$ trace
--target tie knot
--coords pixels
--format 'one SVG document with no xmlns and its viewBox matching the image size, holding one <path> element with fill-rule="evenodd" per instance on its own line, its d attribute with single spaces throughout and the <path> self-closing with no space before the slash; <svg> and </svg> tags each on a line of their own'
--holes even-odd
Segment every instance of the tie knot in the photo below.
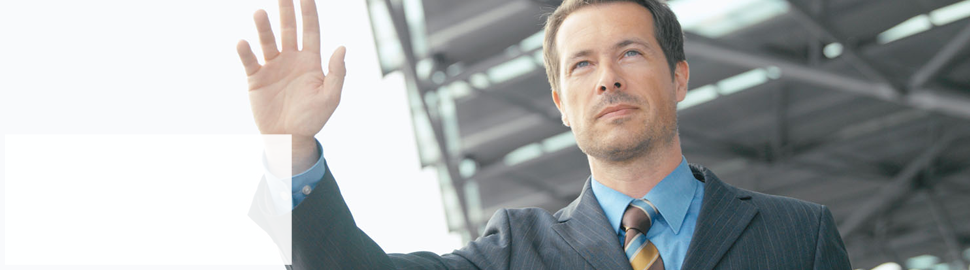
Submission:
<svg viewBox="0 0 970 280">
<path fill-rule="evenodd" d="M 659 215 L 657 208 L 652 203 L 645 199 L 635 199 L 628 206 L 623 216 L 621 225 L 625 231 L 629 232 L 630 229 L 634 229 L 641 233 L 646 234 L 652 224 L 653 219 L 657 218 Z"/>
</svg>

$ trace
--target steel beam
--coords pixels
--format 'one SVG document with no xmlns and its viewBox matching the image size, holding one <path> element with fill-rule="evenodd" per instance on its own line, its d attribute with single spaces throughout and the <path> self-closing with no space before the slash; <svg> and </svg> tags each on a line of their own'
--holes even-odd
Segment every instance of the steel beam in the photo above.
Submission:
<svg viewBox="0 0 970 280">
<path fill-rule="evenodd" d="M 456 164 L 453 159 L 446 146 L 446 142 L 441 121 L 432 114 L 428 105 L 424 98 L 426 89 L 422 84 L 421 80 L 417 77 L 415 68 L 416 60 L 414 56 L 413 47 L 409 30 L 403 14 L 403 7 L 396 9 L 391 0 L 385 0 L 384 3 L 392 20 L 399 40 L 402 46 L 405 60 L 401 70 L 405 73 L 406 81 L 409 81 L 413 88 L 410 90 L 417 90 L 422 100 L 420 101 L 423 110 L 431 123 L 432 130 L 436 140 L 441 163 L 445 167 L 451 181 L 451 185 L 455 191 L 460 208 L 460 214 L 464 223 L 464 228 L 471 240 L 476 239 L 479 235 L 477 227 L 473 225 L 469 217 L 468 204 L 464 184 L 465 180 L 461 176 Z"/>
<path fill-rule="evenodd" d="M 816 66 L 821 65 L 824 48 L 820 37 L 816 35 L 811 38 L 814 39 L 809 42 L 808 47 L 809 51 L 808 64 L 812 66 Z M 827 1 L 821 0 L 817 0 L 815 1 L 811 1 L 810 13 L 815 16 L 823 15 L 826 8 Z"/>
<path fill-rule="evenodd" d="M 457 38 L 466 34 L 474 33 L 488 26 L 504 21 L 510 16 L 529 9 L 536 8 L 533 4 L 527 1 L 510 1 L 502 5 L 478 14 L 463 21 L 429 35 L 429 42 L 433 49 L 441 48 Z"/>
<path fill-rule="evenodd" d="M 831 143 L 844 143 L 850 141 L 873 139 L 888 132 L 904 134 L 909 133 L 916 129 L 924 129 L 921 123 L 925 118 L 929 114 L 925 111 L 909 109 L 881 116 L 860 122 L 848 124 L 837 131 L 833 132 L 822 138 L 812 140 L 802 141 L 792 148 L 794 154 L 800 155 L 810 153 L 824 153 L 838 149 L 841 146 L 835 145 L 831 145 Z"/>
<path fill-rule="evenodd" d="M 844 46 L 842 56 L 852 65 L 862 73 L 871 79 L 875 80 L 879 83 L 889 86 L 898 94 L 902 93 L 902 87 L 895 83 L 875 67 L 871 60 L 867 59 L 858 52 L 854 42 L 850 42 L 848 37 L 843 35 L 833 26 L 819 17 L 807 11 L 810 7 L 805 7 L 797 1 L 791 0 L 787 0 L 792 8 L 792 13 L 796 19 L 800 21 L 813 33 L 819 37 L 828 37 Z"/>
<path fill-rule="evenodd" d="M 932 186 L 927 186 L 923 193 L 926 198 L 929 209 L 947 248 L 948 253 L 952 263 L 956 264 L 957 268 L 963 270 L 967 269 L 967 262 L 962 259 L 962 248 L 960 241 L 952 223 L 952 221 L 948 215 L 946 210 Z"/>
<path fill-rule="evenodd" d="M 956 265 L 957 269 L 967 269 L 967 262 L 964 261 L 962 255 L 963 247 L 961 244 L 957 233 L 943 201 L 936 192 L 936 188 L 941 180 L 938 166 L 934 164 L 926 168 L 919 182 L 923 190 L 922 193 L 925 198 L 928 207 L 939 232 L 946 246 L 946 250 L 949 256 L 951 264 Z M 937 122 L 932 125 L 933 131 L 930 133 L 931 137 L 941 134 L 942 127 Z"/>
<path fill-rule="evenodd" d="M 877 214 L 882 212 L 888 207 L 897 201 L 906 197 L 913 190 L 911 180 L 921 171 L 925 168 L 945 150 L 953 139 L 952 135 L 945 135 L 942 139 L 933 145 L 912 161 L 897 174 L 889 184 L 881 188 L 879 193 L 855 210 L 853 215 L 847 217 L 843 223 L 838 226 L 844 238 L 848 238 L 853 235 L 868 221 Z"/>
<path fill-rule="evenodd" d="M 526 56 L 534 56 L 537 52 L 541 52 L 543 48 L 536 48 L 538 49 L 527 50 L 523 50 L 514 55 L 510 55 L 503 52 L 490 57 L 464 69 L 463 71 L 454 76 L 446 78 L 442 85 L 447 85 L 460 80 L 467 80 L 472 75 L 481 73 L 484 74 L 488 69 L 506 62 Z M 540 67 L 539 68 L 544 71 L 544 68 Z"/>
<path fill-rule="evenodd" d="M 789 134 L 789 118 L 788 114 L 789 102 L 789 93 L 787 89 L 787 85 L 782 83 L 777 86 L 778 90 L 773 95 L 773 108 L 774 114 L 773 118 L 775 122 L 773 126 L 774 130 L 770 140 L 771 152 L 767 159 L 772 162 L 783 160 L 790 155 Z"/>
<path fill-rule="evenodd" d="M 930 80 L 936 77 L 948 65 L 954 62 L 954 58 L 963 51 L 967 50 L 967 45 L 970 44 L 970 24 L 968 24 L 937 52 L 934 56 L 912 75 L 909 83 L 909 87 L 914 89 L 921 88 Z"/>
<path fill-rule="evenodd" d="M 538 126 L 549 124 L 548 119 L 545 114 L 529 113 L 520 118 L 497 125 L 488 128 L 462 138 L 463 146 L 465 151 L 473 151 L 478 150 L 482 146 L 495 141 L 501 141 L 502 139 L 528 131 Z M 513 147 L 513 150 L 519 147 Z"/>
<path fill-rule="evenodd" d="M 707 150 L 721 151 L 726 154 L 739 156 L 743 158 L 759 160 L 761 159 L 762 155 L 758 150 L 726 139 L 722 139 L 713 133 L 700 130 L 696 130 L 689 127 L 681 126 L 683 127 L 678 127 L 678 133 L 681 138 L 681 142 L 696 142 L 701 144 L 699 146 Z"/>
<path fill-rule="evenodd" d="M 890 86 L 882 84 L 877 84 L 843 75 L 809 67 L 799 63 L 792 62 L 766 54 L 755 54 L 748 51 L 729 47 L 698 36 L 689 36 L 684 48 L 688 57 L 700 57 L 722 63 L 751 68 L 756 68 L 773 66 L 779 68 L 782 73 L 782 79 L 789 79 L 822 87 L 839 89 L 847 92 L 856 93 L 875 98 L 892 102 L 896 102 L 900 95 Z"/>
<path fill-rule="evenodd" d="M 970 235 L 965 231 L 961 232 L 953 226 L 954 242 L 947 242 L 939 237 L 940 232 L 949 231 L 937 228 L 911 225 L 907 228 L 904 221 L 912 222 L 916 219 L 927 219 L 926 215 L 936 215 L 932 213 L 914 213 L 918 208 L 916 203 L 901 209 L 890 208 L 880 214 L 876 220 L 874 240 L 857 235 L 853 238 L 845 238 L 846 244 L 849 249 L 854 263 L 866 267 L 884 262 L 888 259 L 892 260 L 893 256 L 887 257 L 878 250 L 872 250 L 874 246 L 883 246 L 883 251 L 887 250 L 894 255 L 906 258 L 921 254 L 946 255 L 955 243 L 957 248 L 970 245 Z M 935 165 L 932 169 L 934 179 L 922 182 L 923 186 L 933 186 L 932 191 L 943 191 L 941 182 L 963 173 L 964 169 L 958 169 L 942 172 Z M 963 188 L 957 188 L 962 184 L 950 184 L 951 188 L 945 189 L 949 192 L 937 194 L 937 201 L 926 201 L 933 207 L 944 205 L 939 200 L 946 198 L 949 202 L 962 201 L 952 192 Z M 886 218 L 889 213 L 896 213 L 892 220 L 904 223 L 897 226 L 892 226 L 880 223 L 890 222 Z M 967 215 L 960 215 L 959 217 L 953 216 L 946 218 L 965 219 Z M 937 241 L 939 245 L 938 250 L 928 251 L 935 247 Z M 946 213 L 945 210 L 931 210 L 940 213 Z M 956 212 L 950 211 L 950 213 L 961 214 L 966 212 Z M 893 260 L 900 264 L 904 263 L 898 260 Z M 933 199 L 924 196 L 919 198 Z M 949 145 L 956 145 L 955 141 Z M 883 239 L 879 239 L 882 234 Z"/>
<path fill-rule="evenodd" d="M 831 151 L 841 147 L 840 143 L 862 139 L 870 139 L 883 134 L 888 131 L 905 132 L 910 131 L 921 126 L 906 125 L 903 131 L 899 131 L 895 127 L 901 124 L 908 124 L 916 122 L 926 114 L 926 112 L 917 110 L 907 110 L 898 113 L 849 125 L 842 129 L 824 138 L 802 143 L 789 143 L 785 149 L 787 157 L 776 164 L 781 163 L 794 167 L 836 175 L 853 173 L 855 177 L 861 177 L 872 178 L 876 176 L 883 179 L 884 173 L 868 172 L 860 173 L 858 169 L 845 169 L 828 167 L 824 164 L 818 164 L 794 159 L 804 155 Z M 758 150 L 723 138 L 711 133 L 692 130 L 688 127 L 679 127 L 681 139 L 683 146 L 706 151 L 720 152 L 726 155 L 732 155 L 752 161 L 760 163 L 763 159 L 762 153 Z M 788 186 L 779 186 L 771 189 L 780 189 Z M 726 175 L 732 172 L 721 171 Z"/>
<path fill-rule="evenodd" d="M 536 105 L 531 101 L 527 99 L 518 97 L 514 95 L 504 94 L 498 94 L 496 95 L 487 95 L 487 97 L 491 97 L 496 99 L 513 107 L 517 107 L 526 111 L 527 112 L 533 112 L 538 113 L 547 120 L 550 124 L 557 124 L 561 123 L 560 113 L 557 111 L 548 110 Z"/>
<path fill-rule="evenodd" d="M 786 114 L 791 118 L 798 118 L 802 116 L 820 111 L 829 109 L 860 97 L 849 94 L 825 94 L 823 95 L 815 96 L 811 99 L 792 103 L 787 110 Z M 723 130 L 731 132 L 735 134 L 742 134 L 749 133 L 753 130 L 773 125 L 773 121 L 770 115 L 765 111 L 763 117 L 753 117 L 741 122 L 736 122 L 728 124 Z M 774 83 L 783 82 L 781 81 L 770 81 L 767 85 Z M 792 90 L 791 85 L 785 89 Z"/>
<path fill-rule="evenodd" d="M 914 107 L 943 113 L 952 116 L 965 119 L 970 119 L 970 98 L 966 98 L 967 94 L 956 91 L 942 88 L 929 88 L 917 90 L 906 95 L 903 99 L 906 104 Z"/>
<path fill-rule="evenodd" d="M 515 81 L 509 81 L 501 85 L 497 85 L 493 88 L 490 88 L 488 93 L 478 90 L 473 90 L 471 94 L 484 97 L 492 98 L 522 109 L 527 112 L 523 116 L 513 120 L 500 123 L 487 128 L 462 137 L 462 144 L 463 150 L 473 153 L 477 152 L 490 143 L 500 142 L 513 136 L 528 132 L 542 126 L 551 125 L 561 125 L 560 113 L 554 106 L 544 107 L 532 103 L 527 99 L 518 98 L 511 94 L 505 94 L 504 89 L 506 84 L 515 83 Z M 519 147 L 513 147 L 504 152 L 509 152 Z"/>
<path fill-rule="evenodd" d="M 751 68 L 756 68 L 773 66 L 779 68 L 782 72 L 782 79 L 787 79 L 862 95 L 906 106 L 929 110 L 964 119 L 970 119 L 970 107 L 964 107 L 970 103 L 970 99 L 954 92 L 935 88 L 918 90 L 905 96 L 889 85 L 874 83 L 810 67 L 766 54 L 754 54 L 748 51 L 725 46 L 711 40 L 692 35 L 685 45 L 685 52 L 692 57 L 701 57 L 722 63 Z"/>
<path fill-rule="evenodd" d="M 500 160 L 488 165 L 483 166 L 479 172 L 475 173 L 472 177 L 472 179 L 479 180 L 483 178 L 487 178 L 501 174 L 505 174 L 509 172 L 523 168 L 525 166 L 531 165 L 541 161 L 547 158 L 552 158 L 557 157 L 580 150 L 578 146 L 573 145 L 553 152 L 543 154 L 538 157 L 510 166 Z"/>
<path fill-rule="evenodd" d="M 871 248 L 875 248 L 882 254 L 884 258 L 889 259 L 899 264 L 904 264 L 904 260 L 899 255 L 890 242 L 889 233 L 892 226 L 890 218 L 893 211 L 889 211 L 885 212 L 876 219 L 875 237 L 870 244 L 875 246 L 866 246 Z"/>
<path fill-rule="evenodd" d="M 507 173 L 505 177 L 519 183 L 535 191 L 545 193 L 550 197 L 560 201 L 568 202 L 576 198 L 559 194 L 555 191 L 556 187 L 548 184 L 539 179 L 532 177 L 531 175 L 525 174 L 517 170 L 512 171 Z"/>
</svg>

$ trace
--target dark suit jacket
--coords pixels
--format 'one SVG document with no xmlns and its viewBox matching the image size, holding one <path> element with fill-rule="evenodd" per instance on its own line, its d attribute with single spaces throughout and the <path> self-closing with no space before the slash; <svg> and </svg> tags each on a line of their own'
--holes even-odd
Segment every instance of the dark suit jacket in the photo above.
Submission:
<svg viewBox="0 0 970 280">
<path fill-rule="evenodd" d="M 341 195 L 332 173 L 328 169 L 326 175 L 313 191 L 292 213 L 292 264 L 288 269 L 632 269 L 616 236 L 594 195 L 588 179 L 578 199 L 553 215 L 540 208 L 502 209 L 494 213 L 481 237 L 451 254 L 439 255 L 429 252 L 418 252 L 407 254 L 387 254 L 356 225 Z M 830 212 L 825 206 L 789 198 L 763 194 L 737 188 L 722 182 L 710 171 L 698 165 L 691 165 L 693 175 L 705 183 L 705 194 L 695 230 L 682 269 L 850 269 L 847 253 Z"/>
</svg>

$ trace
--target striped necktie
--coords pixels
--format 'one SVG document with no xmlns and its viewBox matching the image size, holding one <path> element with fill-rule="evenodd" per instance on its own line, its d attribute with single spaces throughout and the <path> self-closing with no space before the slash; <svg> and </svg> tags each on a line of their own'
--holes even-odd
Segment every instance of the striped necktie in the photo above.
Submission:
<svg viewBox="0 0 970 280">
<path fill-rule="evenodd" d="M 663 270 L 664 266 L 658 250 L 655 245 L 646 238 L 646 234 L 652 224 L 652 220 L 658 217 L 659 213 L 656 207 L 650 201 L 643 199 L 634 199 L 624 212 L 621 225 L 625 232 L 624 250 L 634 270 Z"/>
</svg>

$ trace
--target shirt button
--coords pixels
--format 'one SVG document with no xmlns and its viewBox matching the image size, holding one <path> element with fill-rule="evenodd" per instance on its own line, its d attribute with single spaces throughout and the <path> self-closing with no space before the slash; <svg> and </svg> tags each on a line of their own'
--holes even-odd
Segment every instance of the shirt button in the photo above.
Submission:
<svg viewBox="0 0 970 280">
<path fill-rule="evenodd" d="M 302 193 L 305 195 L 309 195 L 310 194 L 312 189 L 311 188 L 309 185 L 305 185 L 302 189 Z"/>
</svg>

